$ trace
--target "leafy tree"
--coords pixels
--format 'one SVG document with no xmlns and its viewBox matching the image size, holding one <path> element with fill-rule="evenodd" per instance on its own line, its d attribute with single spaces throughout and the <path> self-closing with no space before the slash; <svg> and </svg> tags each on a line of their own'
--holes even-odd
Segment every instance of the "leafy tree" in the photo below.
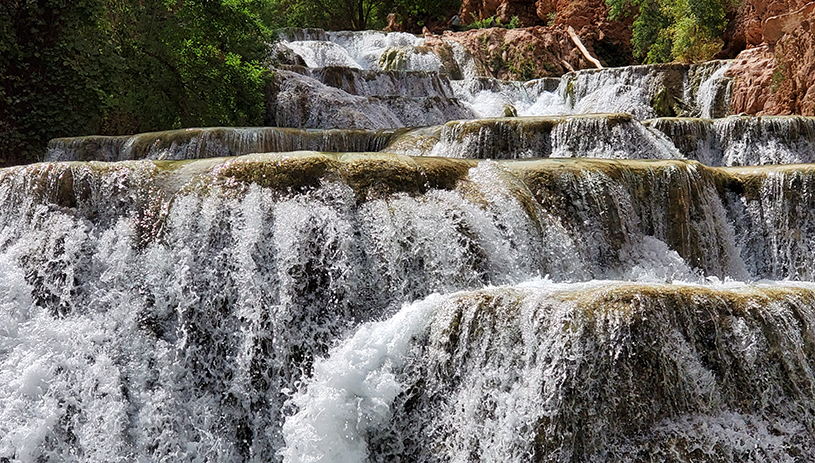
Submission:
<svg viewBox="0 0 815 463">
<path fill-rule="evenodd" d="M 43 151 L 47 141 L 54 137 L 91 133 L 106 107 L 106 96 L 111 90 L 111 73 L 116 68 L 118 60 L 106 37 L 106 28 L 101 19 L 103 6 L 99 0 L 4 0 L 0 5 L 0 151 L 1 165 L 37 159 Z"/>
<path fill-rule="evenodd" d="M 403 24 L 414 25 L 419 28 L 414 32 L 419 32 L 422 26 L 434 20 L 444 20 L 461 9 L 462 0 L 392 0 L 387 6 L 391 12 L 394 12 Z"/>
<path fill-rule="evenodd" d="M 270 35 L 263 23 L 264 4 L 254 0 L 134 0 L 124 1 L 108 0 L 114 42 L 125 63 L 118 77 L 119 89 L 104 122 L 105 132 L 162 130 L 172 128 L 219 125 L 260 125 L 264 110 L 264 89 L 268 74 L 263 62 L 268 53 L 267 40 Z"/>
<path fill-rule="evenodd" d="M 711 58 L 722 46 L 721 36 L 727 24 L 725 16 L 727 7 L 733 0 L 605 0 L 610 8 L 609 15 L 611 19 L 619 19 L 626 16 L 635 15 L 632 32 L 632 44 L 635 58 L 647 63 L 669 62 L 675 60 L 686 62 L 706 60 Z"/>
<path fill-rule="evenodd" d="M 271 34 L 266 24 L 271 22 L 268 0 L 3 0 L 0 6 L 0 152 L 6 165 L 40 159 L 49 138 L 93 134 L 118 134 L 196 126 L 227 125 L 261 125 L 263 116 L 265 88 L 269 75 L 264 64 Z"/>
<path fill-rule="evenodd" d="M 355 30 L 380 29 L 386 25 L 388 14 L 395 13 L 401 22 L 421 27 L 426 21 L 444 19 L 451 13 L 457 11 L 461 4 L 461 0 L 275 0 L 275 8 L 278 13 L 277 27 L 318 27 L 330 30 Z"/>
</svg>

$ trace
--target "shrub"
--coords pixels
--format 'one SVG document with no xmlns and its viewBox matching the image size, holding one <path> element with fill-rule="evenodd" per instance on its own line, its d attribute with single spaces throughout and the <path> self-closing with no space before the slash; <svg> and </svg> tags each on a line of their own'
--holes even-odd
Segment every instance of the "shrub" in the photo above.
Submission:
<svg viewBox="0 0 815 463">
<path fill-rule="evenodd" d="M 464 30 L 470 30 L 487 28 L 496 27 L 508 29 L 513 29 L 521 27 L 519 16 L 513 16 L 507 24 L 502 24 L 501 20 L 493 16 L 480 20 L 474 19 L 474 21 L 464 26 Z"/>
<path fill-rule="evenodd" d="M 605 0 L 610 8 L 609 17 L 615 19 L 635 15 L 632 32 L 632 42 L 634 57 L 644 63 L 656 63 L 674 61 L 691 62 L 711 59 L 722 46 L 721 36 L 727 24 L 725 16 L 728 5 L 735 0 Z"/>
</svg>

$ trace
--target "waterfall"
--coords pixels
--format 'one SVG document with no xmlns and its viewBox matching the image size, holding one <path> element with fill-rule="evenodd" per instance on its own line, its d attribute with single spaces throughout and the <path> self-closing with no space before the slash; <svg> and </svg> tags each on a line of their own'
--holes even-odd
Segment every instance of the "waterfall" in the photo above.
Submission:
<svg viewBox="0 0 815 463">
<path fill-rule="evenodd" d="M 260 152 L 283 152 L 305 150 L 336 152 L 355 152 L 378 151 L 384 149 L 399 131 L 394 129 L 368 130 L 300 129 L 266 127 L 262 128 L 222 128 L 188 129 L 114 137 L 83 137 L 52 140 L 48 146 L 46 161 L 117 161 L 147 159 L 160 160 L 182 160 L 234 156 Z"/>
<path fill-rule="evenodd" d="M 0 169 L 0 461 L 418 462 L 636 461 L 713 462 L 806 461 L 815 459 L 815 172 L 810 163 L 815 135 L 812 118 L 727 116 L 730 62 L 580 70 L 561 77 L 509 83 L 485 76 L 462 44 L 441 37 L 439 45 L 405 33 L 286 30 L 277 44 L 301 59 L 275 69 L 267 107 L 268 127 L 193 128 L 113 137 L 93 136 L 51 140 L 43 163 Z"/>
<path fill-rule="evenodd" d="M 300 56 L 309 68 L 344 66 L 349 74 L 354 69 L 373 71 L 428 71 L 439 72 L 457 79 L 452 83 L 443 83 L 445 98 L 434 105 L 450 106 L 450 94 L 455 104 L 467 104 L 475 117 L 501 117 L 509 111 L 522 116 L 544 116 L 595 113 L 629 113 L 640 119 L 662 116 L 718 117 L 726 114 L 729 103 L 729 79 L 723 76 L 731 64 L 725 60 L 696 65 L 631 66 L 617 69 L 587 70 L 570 73 L 559 80 L 550 79 L 536 80 L 527 83 L 499 81 L 485 76 L 484 68 L 455 40 L 442 40 L 444 46 L 440 49 L 427 47 L 424 38 L 403 33 L 363 32 L 332 32 L 320 34 L 313 32 L 283 33 L 282 45 Z M 301 117 L 294 120 L 278 116 L 275 126 L 352 128 L 346 123 L 320 119 L 304 122 Z M 296 95 L 305 95 L 303 75 L 282 74 L 280 88 L 297 86 Z M 336 110 L 343 107 L 353 108 L 361 103 L 356 100 L 332 96 L 329 104 Z M 277 107 L 275 114 L 304 113 L 302 109 Z M 414 123 L 402 120 L 390 120 L 401 127 L 412 125 L 430 125 L 434 122 Z M 313 100 L 332 88 L 310 91 Z M 358 122 L 352 127 L 369 128 L 365 124 Z M 469 117 L 451 116 L 448 120 Z"/>
<path fill-rule="evenodd" d="M 812 371 L 813 287 L 732 286 L 712 288 L 622 285 L 603 283 L 561 285 L 542 281 L 431 298 L 410 305 L 385 322 L 369 323 L 317 364 L 311 384 L 292 399 L 301 409 L 286 422 L 285 461 L 336 461 L 349 462 L 414 460 L 425 461 L 570 461 L 578 460 L 635 461 L 643 454 L 668 461 L 787 461 L 790 446 L 812 455 Z M 775 349 L 797 353 L 782 366 L 771 359 Z M 737 411 L 745 400 L 756 404 L 757 413 Z M 770 311 L 755 310 L 751 305 L 779 301 Z M 799 384 L 801 388 L 787 389 L 788 384 Z"/>
<path fill-rule="evenodd" d="M 439 71 L 441 67 L 441 61 L 434 55 L 420 48 L 425 43 L 422 38 L 406 33 L 387 33 L 375 31 L 351 32 L 309 32 L 305 34 L 290 31 L 282 33 L 281 40 L 283 44 L 301 56 L 309 67 L 344 66 L 361 69 L 379 69 L 398 60 L 402 60 L 409 69 Z"/>
<path fill-rule="evenodd" d="M 735 166 L 810 163 L 814 160 L 813 155 L 815 144 L 815 119 L 810 117 L 792 116 L 776 116 L 754 117 L 733 116 L 714 120 L 662 118 L 643 122 L 667 135 L 681 152 L 689 159 L 695 159 L 712 166 Z"/>
</svg>

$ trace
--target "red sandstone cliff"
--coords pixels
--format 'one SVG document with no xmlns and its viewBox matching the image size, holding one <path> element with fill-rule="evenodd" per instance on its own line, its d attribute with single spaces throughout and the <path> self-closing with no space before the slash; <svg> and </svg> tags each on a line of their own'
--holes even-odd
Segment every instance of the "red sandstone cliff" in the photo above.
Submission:
<svg viewBox="0 0 815 463">
<path fill-rule="evenodd" d="M 731 112 L 759 115 L 788 114 L 815 115 L 815 37 L 811 28 L 815 21 L 815 2 L 797 2 L 793 0 L 750 0 L 741 7 L 747 49 L 739 54 L 728 75 L 735 77 Z"/>
<path fill-rule="evenodd" d="M 514 15 L 519 17 L 523 28 L 517 29 L 488 28 L 461 32 L 443 31 L 445 39 L 458 41 L 474 56 L 487 75 L 502 79 L 524 80 L 538 77 L 557 76 L 574 69 L 595 68 L 593 64 L 584 58 L 567 33 L 567 28 L 571 26 L 591 55 L 597 57 L 604 66 L 619 66 L 632 64 L 631 44 L 631 21 L 612 21 L 608 19 L 608 8 L 602 0 L 465 0 L 459 13 L 465 23 L 492 17 L 499 19 L 504 24 L 509 23 Z M 442 46 L 441 40 L 433 40 L 435 36 L 427 35 L 427 45 L 433 47 Z"/>
<path fill-rule="evenodd" d="M 512 79 L 559 75 L 568 70 L 593 67 L 580 54 L 565 32 L 568 25 L 575 29 L 588 50 L 606 65 L 615 66 L 631 64 L 631 22 L 608 21 L 608 9 L 603 0 L 465 0 L 459 13 L 465 22 L 494 16 L 506 24 L 516 15 L 527 29 L 516 30 L 488 29 L 457 33 L 445 32 L 445 36 L 458 41 L 476 55 L 489 74 L 499 78 Z M 815 0 L 741 0 L 735 10 L 728 14 L 730 22 L 723 37 L 725 45 L 718 58 L 737 58 L 728 75 L 735 77 L 731 112 L 759 115 L 788 114 L 815 115 L 815 33 L 810 29 L 815 23 Z"/>
</svg>

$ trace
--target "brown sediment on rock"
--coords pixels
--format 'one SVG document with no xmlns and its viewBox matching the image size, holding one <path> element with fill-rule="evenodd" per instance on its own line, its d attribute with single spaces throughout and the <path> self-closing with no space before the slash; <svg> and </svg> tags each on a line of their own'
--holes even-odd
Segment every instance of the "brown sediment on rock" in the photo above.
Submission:
<svg viewBox="0 0 815 463">
<path fill-rule="evenodd" d="M 470 167 L 476 165 L 476 161 L 455 162 L 444 158 L 418 158 L 388 153 L 339 153 L 296 152 L 286 153 L 258 154 L 231 159 L 212 168 L 212 177 L 215 182 L 222 185 L 241 188 L 250 183 L 284 192 L 297 192 L 318 187 L 325 181 L 340 181 L 351 187 L 360 201 L 397 193 L 421 194 L 429 189 L 452 189 L 460 179 L 465 178 Z"/>
<path fill-rule="evenodd" d="M 715 308 L 723 318 L 735 314 L 744 315 L 774 302 L 786 302 L 798 300 L 804 303 L 815 301 L 815 288 L 810 285 L 804 286 L 746 285 L 727 289 L 693 285 L 621 283 L 611 283 L 584 290 L 555 292 L 552 297 L 564 301 L 573 301 L 586 311 L 585 315 L 616 313 L 631 316 L 647 316 L 649 310 L 662 305 L 691 307 L 695 305 L 707 304 Z"/>
<path fill-rule="evenodd" d="M 806 184 L 808 190 L 815 181 L 815 164 L 790 164 L 786 165 L 758 166 L 733 167 L 719 168 L 719 182 L 727 185 L 728 189 L 737 193 L 748 201 L 760 200 L 762 196 L 762 187 L 770 176 L 791 178 L 795 177 L 798 182 Z"/>
</svg>

